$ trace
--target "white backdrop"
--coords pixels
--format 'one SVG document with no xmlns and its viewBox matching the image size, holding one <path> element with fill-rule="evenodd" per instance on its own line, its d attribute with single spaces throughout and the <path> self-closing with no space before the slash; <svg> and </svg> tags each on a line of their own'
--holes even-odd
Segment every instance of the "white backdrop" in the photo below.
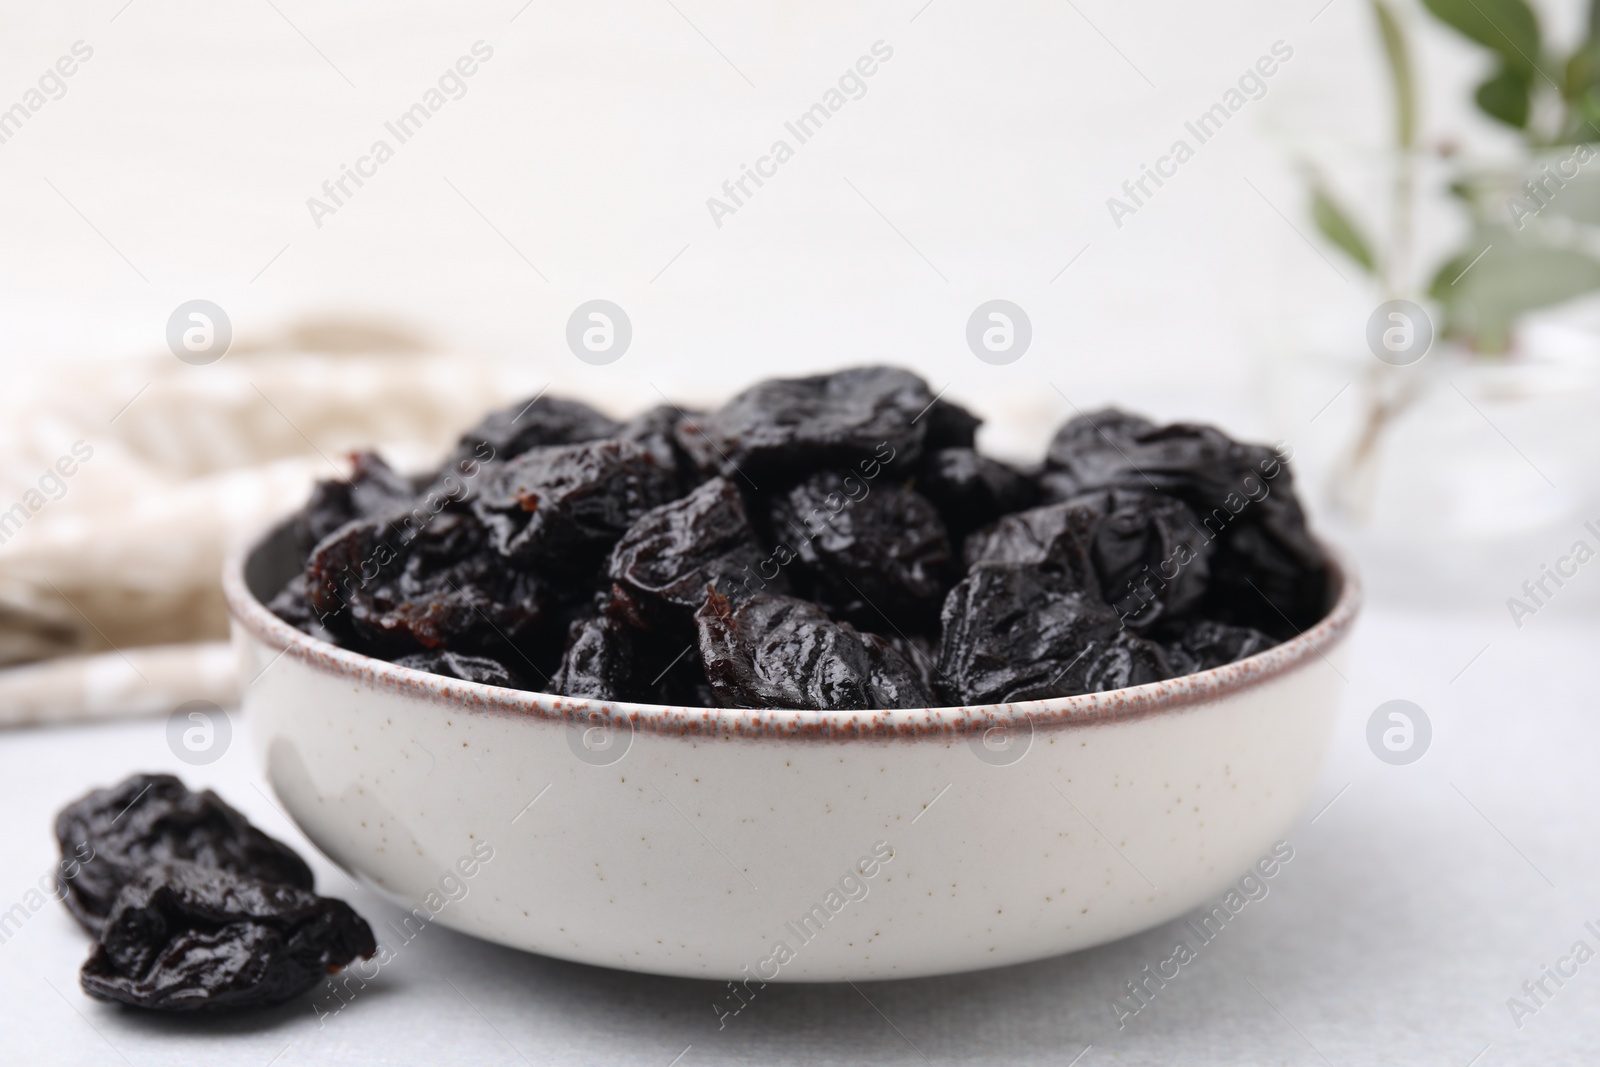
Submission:
<svg viewBox="0 0 1600 1067">
<path fill-rule="evenodd" d="M 1347 301 L 1353 342 L 1371 300 L 1306 242 L 1305 201 L 1289 152 L 1312 141 L 1365 152 L 1385 139 L 1384 88 L 1366 5 L 1355 0 L 1244 0 L 1226 5 L 1100 0 L 982 5 L 963 0 L 739 5 L 703 0 L 586 4 L 515 0 L 451 4 L 77 0 L 53 5 L 8 4 L 0 47 L 0 108 L 17 101 L 79 40 L 94 53 L 0 148 L 1 357 L 9 364 L 94 359 L 160 351 L 166 318 L 178 303 L 201 296 L 224 306 L 242 338 L 310 312 L 368 313 L 414 323 L 451 348 L 526 364 L 531 381 L 553 380 L 633 407 L 657 399 L 652 383 L 679 396 L 715 395 L 756 376 L 883 358 L 913 365 L 995 414 L 1068 412 L 1049 380 L 1080 404 L 1118 398 L 1167 416 L 1212 416 L 1249 430 L 1259 417 L 1251 370 L 1280 323 Z M 853 99 L 720 229 L 705 204 L 879 40 L 894 52 Z M 1278 41 L 1293 53 L 1243 109 L 1119 229 L 1105 206 Z M 591 369 L 565 352 L 561 332 L 572 307 L 595 296 L 618 301 L 634 320 L 635 346 L 618 365 Z M 1019 302 L 1034 320 L 1033 350 L 1010 368 L 979 364 L 962 339 L 971 309 L 994 296 Z M 407 144 L 384 130 L 479 40 L 494 54 Z M 397 152 L 319 228 L 305 203 L 382 136 Z M 1429 95 L 1442 110 L 1463 98 L 1478 61 L 1430 26 L 1422 34 L 1427 69 L 1452 85 Z"/>
</svg>

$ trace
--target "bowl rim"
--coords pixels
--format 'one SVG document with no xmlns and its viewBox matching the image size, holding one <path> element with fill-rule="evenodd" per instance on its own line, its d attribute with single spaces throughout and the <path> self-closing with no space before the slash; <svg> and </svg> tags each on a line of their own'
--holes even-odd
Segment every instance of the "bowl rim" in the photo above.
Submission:
<svg viewBox="0 0 1600 1067">
<path fill-rule="evenodd" d="M 1034 731 L 1084 727 L 1176 712 L 1261 686 L 1320 659 L 1343 681 L 1326 652 L 1345 640 L 1362 605 L 1363 592 L 1354 568 L 1344 554 L 1322 541 L 1338 596 L 1322 619 L 1296 636 L 1258 654 L 1202 672 L 1133 687 L 1074 696 L 996 704 L 918 709 L 839 710 L 702 708 L 565 697 L 460 680 L 399 666 L 313 637 L 277 617 L 251 591 L 245 579 L 246 564 L 289 520 L 280 518 L 257 535 L 237 542 L 227 555 L 222 574 L 223 593 L 231 616 L 242 631 L 278 654 L 254 679 L 240 678 L 246 690 L 281 658 L 294 658 L 316 673 L 424 700 L 446 710 L 495 712 L 589 728 L 683 736 L 795 740 L 831 740 L 964 737 L 975 742 L 995 728 L 1014 728 L 1031 738 Z"/>
</svg>

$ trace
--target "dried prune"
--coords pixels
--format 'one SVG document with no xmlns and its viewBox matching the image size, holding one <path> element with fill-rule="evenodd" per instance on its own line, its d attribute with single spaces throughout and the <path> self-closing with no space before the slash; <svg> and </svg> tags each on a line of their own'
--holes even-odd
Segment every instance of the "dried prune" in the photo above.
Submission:
<svg viewBox="0 0 1600 1067">
<path fill-rule="evenodd" d="M 1186 674 L 1212 669 L 1264 651 L 1277 643 L 1271 637 L 1252 628 L 1235 626 L 1207 619 L 1191 619 L 1184 623 L 1169 625 L 1150 635 L 1160 642 L 1175 673 Z"/>
<path fill-rule="evenodd" d="M 60 811 L 54 828 L 63 859 L 82 856 L 82 847 L 92 850 L 92 859 L 82 863 L 75 878 L 60 880 L 64 905 L 87 930 L 100 931 L 119 891 L 147 866 L 170 860 L 192 861 L 242 875 L 305 889 L 313 887 L 312 872 L 292 849 L 262 832 L 212 791 L 190 792 L 176 776 L 133 775 L 115 786 L 93 791 Z"/>
<path fill-rule="evenodd" d="M 771 535 L 797 557 L 796 568 L 810 594 L 830 615 L 876 630 L 933 628 L 945 593 L 953 579 L 954 559 L 942 520 L 933 505 L 909 487 L 885 477 L 876 482 L 832 471 L 816 473 L 771 501 Z"/>
<path fill-rule="evenodd" d="M 787 592 L 784 577 L 757 540 L 738 489 L 727 478 L 715 477 L 703 483 L 685 496 L 647 512 L 634 523 L 613 548 L 605 573 L 616 586 L 615 610 L 643 629 L 664 624 L 669 630 L 688 629 L 692 614 L 704 603 L 707 584 L 736 600 L 755 591 Z"/>
<path fill-rule="evenodd" d="M 572 624 L 569 641 L 558 670 L 551 680 L 550 690 L 558 695 L 604 700 L 632 700 L 638 698 L 640 685 L 635 671 L 637 660 L 632 632 L 626 625 L 608 616 L 598 616 L 577 621 Z"/>
<path fill-rule="evenodd" d="M 1125 631 L 1115 612 L 1091 594 L 1063 587 L 1058 577 L 1028 564 L 979 564 L 951 591 L 944 608 L 938 679 L 951 703 L 968 704 L 1045 699 L 1140 684 L 1171 676 L 1159 646 Z"/>
<path fill-rule="evenodd" d="M 733 607 L 726 598 L 712 590 L 695 618 L 699 628 L 699 648 L 718 707 L 781 708 L 825 710 L 871 708 L 871 666 L 865 646 L 853 628 L 833 623 L 817 605 L 793 597 L 759 593 Z"/>
<path fill-rule="evenodd" d="M 1006 516 L 996 523 L 969 536 L 964 544 L 964 556 L 969 569 L 984 564 L 1015 564 L 1033 567 L 1050 576 L 1057 588 L 1081 591 L 1097 600 L 1101 594 L 1099 578 L 1093 560 L 1095 533 L 1101 517 L 1097 511 L 1065 503 L 1038 507 Z"/>
<path fill-rule="evenodd" d="M 689 414 L 671 404 L 662 404 L 648 410 L 620 425 L 613 437 L 636 444 L 648 451 L 663 469 L 672 472 L 677 492 L 686 492 L 700 481 L 695 467 L 677 444 L 675 431 L 678 423 Z"/>
<path fill-rule="evenodd" d="M 326 627 L 351 646 L 385 658 L 442 649 L 524 663 L 531 654 L 529 646 L 549 623 L 554 596 L 547 581 L 536 573 L 509 568 L 489 546 L 487 532 L 471 513 L 446 511 L 418 531 L 383 520 L 351 523 L 318 545 L 308 565 L 309 604 Z"/>
<path fill-rule="evenodd" d="M 1209 576 L 1210 543 L 1200 533 L 1193 514 L 1181 501 L 1155 493 L 1115 490 L 1078 497 L 1065 506 L 1088 509 L 1101 516 L 1094 532 L 1091 553 L 1103 598 L 1131 628 L 1142 632 L 1164 619 L 1187 612 L 1202 599 Z"/>
<path fill-rule="evenodd" d="M 937 703 L 933 690 L 919 668 L 903 655 L 901 646 L 882 636 L 871 633 L 860 633 L 858 636 L 867 652 L 872 708 L 888 709 L 925 708 Z"/>
<path fill-rule="evenodd" d="M 983 456 L 970 448 L 944 448 L 925 453 L 917 469 L 915 488 L 936 506 L 952 539 L 958 541 L 974 530 L 992 523 L 1004 515 L 1031 507 L 1036 502 L 1038 491 L 1033 481 L 1012 468 Z"/>
<path fill-rule="evenodd" d="M 447 651 L 435 651 L 409 655 L 393 661 L 399 666 L 456 679 L 509 688 L 526 688 L 520 676 L 495 659 Z"/>
<path fill-rule="evenodd" d="M 714 412 L 684 420 L 677 426 L 677 440 L 701 471 L 758 480 L 769 474 L 800 474 L 830 466 L 847 466 L 861 460 L 908 463 L 920 455 L 928 423 L 918 418 L 935 400 L 923 379 L 906 371 L 888 367 L 863 367 L 808 378 L 766 380 L 746 390 Z"/>
<path fill-rule="evenodd" d="M 304 888 L 252 878 L 228 870 L 176 861 L 146 867 L 123 887 L 107 914 L 96 946 L 81 972 L 81 987 L 91 996 L 144 1008 L 169 1011 L 215 1010 L 270 1006 L 299 995 L 358 957 L 367 958 L 377 951 L 372 929 L 344 902 L 318 896 Z"/>
<path fill-rule="evenodd" d="M 1214 578 L 1203 611 L 1257 627 L 1282 638 L 1310 625 L 1326 611 L 1328 562 L 1324 551 L 1309 534 L 1285 455 L 1273 449 L 1237 442 L 1212 427 L 1188 423 L 1157 427 L 1147 421 L 1115 411 L 1101 411 L 1074 419 L 1057 433 L 1046 459 L 1051 470 L 1040 479 L 1047 499 L 1060 500 L 1103 489 L 1152 490 L 1178 498 L 1192 508 L 1208 540 L 1217 540 Z"/>
<path fill-rule="evenodd" d="M 550 397 L 542 393 L 532 399 L 516 403 L 492 412 L 463 434 L 451 460 L 509 460 L 535 447 L 573 444 L 610 437 L 617 433 L 620 424 L 585 404 L 575 401 Z"/>
<path fill-rule="evenodd" d="M 303 555 L 308 554 L 319 541 L 354 519 L 379 517 L 398 508 L 404 508 L 416 493 L 410 480 L 396 472 L 375 452 L 365 451 L 352 455 L 352 472 L 348 480 L 322 480 L 314 486 L 310 500 L 295 519 L 295 537 Z"/>
<path fill-rule="evenodd" d="M 489 532 L 493 548 L 512 561 L 565 570 L 580 568 L 590 572 L 617 540 L 646 511 L 673 498 L 673 471 L 663 468 L 648 450 L 635 443 L 607 440 L 569 446 L 535 448 L 484 475 L 484 483 L 472 506 Z"/>
<path fill-rule="evenodd" d="M 916 420 L 927 424 L 923 446 L 928 450 L 940 450 L 950 448 L 970 449 L 974 447 L 976 433 L 983 420 L 959 405 L 940 397 L 934 400 Z"/>
</svg>

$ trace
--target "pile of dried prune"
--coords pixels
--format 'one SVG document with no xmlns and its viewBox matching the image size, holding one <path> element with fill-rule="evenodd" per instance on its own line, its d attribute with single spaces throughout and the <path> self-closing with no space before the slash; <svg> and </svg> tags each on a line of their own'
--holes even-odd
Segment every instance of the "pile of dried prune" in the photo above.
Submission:
<svg viewBox="0 0 1600 1067">
<path fill-rule="evenodd" d="M 1235 441 L 1208 425 L 1157 425 L 1114 409 L 1078 416 L 1059 429 L 1039 467 L 1022 470 L 976 451 L 977 418 L 904 369 L 864 366 L 817 377 L 759 382 L 714 411 L 690 414 L 666 405 L 622 423 L 575 402 L 540 397 L 493 413 L 465 434 L 442 470 L 405 479 L 372 453 L 358 455 L 349 481 L 322 484 L 294 522 L 305 567 L 269 605 L 288 623 L 353 650 L 452 677 L 567 696 L 693 706 L 814 709 L 908 708 L 1039 699 L 1125 687 L 1208 669 L 1264 650 L 1315 623 L 1329 607 L 1330 562 L 1306 527 L 1284 453 Z"/>
<path fill-rule="evenodd" d="M 313 894 L 311 870 L 291 848 L 263 833 L 211 791 L 193 793 L 171 775 L 133 775 L 118 785 L 89 793 L 59 812 L 55 830 L 63 859 L 58 877 L 62 901 L 97 942 L 81 973 L 81 985 L 90 995 L 143 1008 L 173 1011 L 212 1010 L 270 1006 L 300 994 L 358 957 L 368 958 L 377 950 L 371 928 L 346 903 Z"/>
</svg>

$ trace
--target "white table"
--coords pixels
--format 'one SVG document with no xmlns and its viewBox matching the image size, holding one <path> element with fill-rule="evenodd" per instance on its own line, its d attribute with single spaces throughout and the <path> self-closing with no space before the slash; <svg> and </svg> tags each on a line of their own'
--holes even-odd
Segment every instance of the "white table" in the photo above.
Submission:
<svg viewBox="0 0 1600 1067">
<path fill-rule="evenodd" d="M 1076 955 L 966 976 L 862 985 L 770 986 L 719 1030 L 720 985 L 607 971 L 507 950 L 434 926 L 421 933 L 344 1011 L 319 1021 L 310 996 L 270 1012 L 229 1019 L 159 1019 L 86 999 L 75 982 L 88 942 L 59 906 L 49 902 L 0 945 L 0 1039 L 8 1062 L 35 1064 L 377 1064 L 782 1064 L 929 1063 L 1100 1064 L 1590 1064 L 1600 1036 L 1600 960 L 1587 963 L 1517 1029 L 1506 1002 L 1581 939 L 1600 949 L 1583 923 L 1600 919 L 1600 787 L 1591 768 L 1600 744 L 1590 679 L 1600 627 L 1543 616 L 1517 632 L 1503 616 L 1460 618 L 1370 610 L 1358 630 L 1348 692 L 1317 804 L 1288 836 L 1296 856 L 1234 921 L 1119 1031 L 1111 1003 L 1125 983 L 1170 954 L 1180 923 Z M 72 796 L 136 770 L 168 769 L 217 790 L 264 828 L 311 856 L 321 891 L 348 898 L 375 925 L 400 913 L 325 862 L 276 808 L 258 774 L 245 729 L 217 764 L 192 769 L 171 756 L 161 719 L 121 724 L 18 732 L 0 737 L 0 794 L 8 817 L 0 834 L 0 909 L 9 908 L 54 861 L 52 814 Z M 1428 713 L 1435 733 L 1427 755 L 1408 767 L 1382 764 L 1365 744 L 1367 717 L 1392 698 L 1412 699 Z"/>
</svg>

